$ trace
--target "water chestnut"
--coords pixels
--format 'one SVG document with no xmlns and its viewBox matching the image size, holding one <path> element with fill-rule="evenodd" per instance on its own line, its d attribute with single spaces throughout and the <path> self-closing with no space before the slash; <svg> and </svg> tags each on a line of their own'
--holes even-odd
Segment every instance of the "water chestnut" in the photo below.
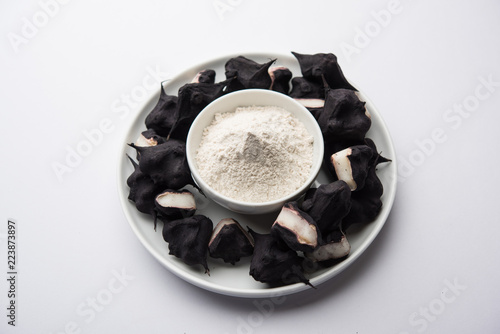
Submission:
<svg viewBox="0 0 500 334">
<path fill-rule="evenodd" d="M 279 285 L 302 282 L 308 285 L 312 286 L 308 279 L 304 275 L 302 267 L 302 263 L 303 259 L 297 253 L 289 248 L 278 238 L 271 234 L 261 234 L 249 229 L 249 233 L 253 238 L 255 243 L 254 250 L 250 266 L 250 275 L 256 280 L 265 283 Z"/>
<path fill-rule="evenodd" d="M 156 221 L 156 216 L 154 200 L 156 196 L 162 190 L 161 186 L 157 185 L 149 176 L 141 171 L 138 164 L 129 156 L 128 157 L 130 162 L 132 163 L 134 170 L 127 179 L 127 184 L 129 187 L 129 192 L 128 199 L 134 203 L 138 211 L 147 214 L 153 215 L 153 216 Z"/>
<path fill-rule="evenodd" d="M 227 85 L 227 81 L 216 83 L 206 83 L 202 82 L 196 83 L 188 83 L 179 88 L 178 93 L 178 98 L 175 122 L 167 138 L 173 138 L 185 141 L 190 127 L 197 115 L 211 102 L 224 94 Z"/>
<path fill-rule="evenodd" d="M 349 212 L 351 208 L 351 191 L 347 183 L 341 180 L 337 180 L 328 184 L 323 184 L 316 188 L 311 188 L 312 190 L 308 191 L 301 206 L 304 211 L 315 221 L 322 235 L 326 235 L 338 228 L 342 220 Z"/>
<path fill-rule="evenodd" d="M 317 121 L 322 131 L 325 142 L 352 140 L 363 140 L 367 132 L 371 126 L 371 117 L 365 106 L 365 102 L 361 101 L 354 91 L 345 89 L 327 89 L 324 107 Z"/>
<path fill-rule="evenodd" d="M 186 157 L 186 147 L 184 141 L 170 139 L 164 143 L 155 146 L 147 147 L 138 147 L 133 144 L 129 145 L 133 147 L 140 153 L 141 157 L 139 167 L 142 172 L 150 176 L 154 183 L 160 186 L 164 189 L 180 189 L 189 184 L 194 185 Z"/>
<path fill-rule="evenodd" d="M 318 246 L 318 242 L 320 235 L 318 228 L 314 220 L 305 212 L 299 209 L 296 202 L 290 202 L 284 204 L 279 214 L 271 228 L 271 234 L 282 239 L 292 250 L 305 252 L 309 252 L 313 250 Z"/>
<path fill-rule="evenodd" d="M 205 269 L 205 273 L 209 274 L 209 270 L 207 262 L 208 244 L 212 233 L 213 225 L 212 221 L 207 217 L 203 215 L 195 215 L 190 217 L 164 222 L 164 226 L 162 232 L 163 238 L 168 244 L 169 250 L 169 254 L 173 255 L 179 258 L 188 265 L 202 265 Z"/>
<path fill-rule="evenodd" d="M 173 190 L 169 189 L 162 192 L 156 196 L 155 201 L 155 206 L 157 210 L 165 220 L 173 220 L 191 216 L 195 213 L 196 209 L 196 205 L 194 195 L 190 191 L 186 190 Z"/>
<path fill-rule="evenodd" d="M 271 84 L 269 88 L 271 90 L 279 92 L 284 94 L 288 94 L 290 90 L 290 81 L 292 77 L 292 72 L 288 68 L 281 66 L 273 66 L 268 69 L 269 75 L 271 79 Z"/>
<path fill-rule="evenodd" d="M 312 81 L 307 79 L 303 77 L 293 77 L 291 81 L 292 87 L 289 96 L 293 98 L 310 99 L 319 99 L 324 100 L 325 96 L 325 88 L 323 82 Z"/>
<path fill-rule="evenodd" d="M 239 222 L 231 218 L 224 218 L 215 227 L 208 245 L 209 249 L 209 255 L 214 258 L 221 258 L 226 263 L 230 263 L 234 265 L 237 262 L 243 257 L 249 256 L 253 254 L 254 244 L 253 239 L 248 232 L 243 229 Z"/>
<path fill-rule="evenodd" d="M 356 146 L 352 146 L 335 153 L 330 158 L 330 162 L 333 167 L 329 169 L 334 171 L 333 176 L 340 180 L 346 181 L 352 192 L 363 188 L 368 171 L 370 162 L 372 161 L 373 151 L 368 145 L 357 145 Z"/>
<path fill-rule="evenodd" d="M 342 221 L 342 227 L 345 230 L 352 225 L 357 224 L 366 224 L 372 222 L 378 215 L 382 207 L 382 202 L 381 198 L 383 194 L 383 185 L 376 172 L 377 165 L 381 163 L 389 162 L 391 161 L 381 156 L 377 150 L 374 141 L 367 137 L 364 142 L 372 149 L 373 153 L 369 166 L 363 188 L 358 191 L 352 192 L 352 208 L 349 213 Z"/>
<path fill-rule="evenodd" d="M 227 93 L 243 89 L 253 88 L 270 89 L 272 82 L 271 76 L 269 74 L 269 69 L 276 59 L 270 60 L 269 62 L 261 64 L 254 61 L 243 56 L 238 56 L 228 60 L 225 64 L 225 75 L 227 79 L 234 78 L 227 87 Z"/>
<path fill-rule="evenodd" d="M 333 53 L 301 54 L 296 52 L 292 52 L 298 61 L 301 69 L 302 75 L 306 78 L 312 81 L 322 82 L 323 78 L 327 82 L 328 86 L 334 89 L 341 88 L 353 90 L 357 90 L 346 79 L 338 63 L 337 58 Z"/>
<path fill-rule="evenodd" d="M 167 137 L 175 123 L 177 118 L 177 103 L 178 97 L 173 95 L 166 94 L 162 84 L 161 87 L 161 91 L 159 99 L 157 103 L 153 109 L 148 114 L 145 119 L 145 124 L 147 129 L 153 129 L 159 136 Z"/>
</svg>

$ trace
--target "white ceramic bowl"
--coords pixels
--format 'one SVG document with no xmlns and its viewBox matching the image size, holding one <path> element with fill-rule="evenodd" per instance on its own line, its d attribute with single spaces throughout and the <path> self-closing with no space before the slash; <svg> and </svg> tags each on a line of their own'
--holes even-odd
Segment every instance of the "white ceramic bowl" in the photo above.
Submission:
<svg viewBox="0 0 500 334">
<path fill-rule="evenodd" d="M 297 199 L 309 188 L 316 178 L 322 165 L 324 150 L 322 134 L 317 122 L 310 112 L 301 104 L 288 96 L 274 91 L 261 89 L 247 89 L 227 94 L 215 100 L 202 110 L 192 124 L 187 137 L 186 146 L 187 160 L 194 180 L 207 197 L 224 207 L 232 211 L 245 214 L 263 214 L 281 209 L 284 203 Z M 309 176 L 306 181 L 300 188 L 286 196 L 276 200 L 259 203 L 254 203 L 239 201 L 223 195 L 208 185 L 199 175 L 196 160 L 196 152 L 201 142 L 203 131 L 212 121 L 216 113 L 227 112 L 233 112 L 236 108 L 247 106 L 277 106 L 285 109 L 302 122 L 314 139 L 313 150 L 313 161 Z"/>
</svg>

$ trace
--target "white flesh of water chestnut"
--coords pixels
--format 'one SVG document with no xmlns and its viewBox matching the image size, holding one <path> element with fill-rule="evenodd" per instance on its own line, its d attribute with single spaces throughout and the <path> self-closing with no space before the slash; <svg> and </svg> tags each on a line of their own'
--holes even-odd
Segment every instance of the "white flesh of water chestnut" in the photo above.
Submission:
<svg viewBox="0 0 500 334">
<path fill-rule="evenodd" d="M 339 180 L 345 181 L 349 186 L 352 191 L 356 190 L 357 186 L 356 182 L 354 180 L 350 161 L 348 157 L 352 154 L 352 148 L 348 148 L 335 153 L 331 157 L 331 162 L 333 165 L 336 173 Z"/>
<path fill-rule="evenodd" d="M 190 209 L 196 209 L 195 199 L 193 195 L 189 192 L 166 192 L 157 196 L 156 200 L 157 200 L 158 204 L 164 207 L 170 207 Z"/>
<path fill-rule="evenodd" d="M 322 99 L 316 99 L 310 98 L 312 99 L 304 98 L 295 98 L 294 100 L 300 103 L 307 108 L 323 108 L 324 106 L 324 100 Z"/>
<path fill-rule="evenodd" d="M 319 247 L 311 253 L 307 253 L 306 256 L 310 259 L 314 261 L 324 261 L 336 259 L 339 259 L 346 256 L 350 253 L 350 249 L 351 247 L 345 235 L 343 235 L 340 241 L 328 243 Z"/>
<path fill-rule="evenodd" d="M 135 143 L 134 144 L 139 147 L 144 147 L 155 146 L 158 144 L 156 140 L 153 138 L 147 138 L 143 135 L 141 134 L 137 139 Z"/>
<path fill-rule="evenodd" d="M 296 236 L 299 243 L 306 244 L 310 245 L 314 247 L 316 246 L 318 242 L 317 238 L 318 234 L 315 226 L 310 224 L 309 222 L 299 215 L 297 211 L 286 207 L 283 207 L 274 224 L 277 224 L 293 232 Z"/>
</svg>

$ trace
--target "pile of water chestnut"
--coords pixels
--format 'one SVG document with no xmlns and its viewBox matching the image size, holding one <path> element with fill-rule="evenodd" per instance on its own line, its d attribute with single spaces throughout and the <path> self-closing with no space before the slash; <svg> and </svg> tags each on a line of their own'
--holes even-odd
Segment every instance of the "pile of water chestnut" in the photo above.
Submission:
<svg viewBox="0 0 500 334">
<path fill-rule="evenodd" d="M 225 81 L 215 82 L 215 70 L 208 69 L 201 70 L 192 81 L 179 88 L 177 95 L 167 95 L 162 86 L 158 102 L 145 119 L 146 128 L 135 142 L 127 144 L 136 150 L 135 158 L 128 156 L 134 169 L 127 181 L 130 191 L 128 197 L 140 212 L 151 215 L 156 229 L 158 219 L 163 222 L 162 234 L 170 253 L 189 265 L 201 265 L 209 275 L 208 256 L 233 265 L 244 257 L 251 257 L 249 274 L 256 280 L 274 286 L 300 282 L 310 285 L 305 268 L 323 268 L 331 266 L 347 258 L 351 248 L 344 232 L 353 225 L 367 224 L 375 220 L 381 209 L 383 186 L 376 173 L 377 164 L 390 162 L 379 153 L 374 142 L 365 136 L 371 125 L 371 116 L 357 94 L 357 90 L 345 78 L 334 53 L 303 54 L 292 52 L 299 64 L 302 76 L 294 77 L 288 68 L 274 65 L 276 58 L 264 63 L 258 63 L 243 56 L 228 59 L 225 65 Z M 325 151 L 324 163 L 333 182 L 310 188 L 301 199 L 284 204 L 268 233 L 264 234 L 245 228 L 232 218 L 223 219 L 215 225 L 208 216 L 197 214 L 195 196 L 186 187 L 201 192 L 193 180 L 186 159 L 186 139 L 190 126 L 200 111 L 212 101 L 228 93 L 249 88 L 269 89 L 286 94 L 300 102 L 312 113 L 322 130 Z"/>
</svg>

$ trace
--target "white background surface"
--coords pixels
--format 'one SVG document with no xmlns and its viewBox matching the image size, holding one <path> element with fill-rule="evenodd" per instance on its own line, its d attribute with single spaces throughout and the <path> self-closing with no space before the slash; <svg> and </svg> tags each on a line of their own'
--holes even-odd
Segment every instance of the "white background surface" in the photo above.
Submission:
<svg viewBox="0 0 500 334">
<path fill-rule="evenodd" d="M 394 7 L 390 1 L 265 1 L 226 0 L 216 1 L 69 1 L 65 4 L 45 0 L 2 3 L 0 13 L 0 150 L 2 154 L 0 180 L 0 277 L 7 277 L 7 218 L 15 219 L 18 225 L 16 327 L 7 325 L 8 281 L 0 279 L 0 333 L 279 333 L 496 333 L 499 329 L 500 227 L 498 197 L 500 156 L 498 152 L 500 87 L 499 1 L 401 1 Z M 339 276 L 313 290 L 274 299 L 241 299 L 214 294 L 182 281 L 161 266 L 140 243 L 124 218 L 117 194 L 116 173 L 120 142 L 142 101 L 124 100 L 145 81 L 150 88 L 191 66 L 220 55 L 247 52 L 335 52 L 346 76 L 358 85 L 380 110 L 392 134 L 400 164 L 398 191 L 393 210 L 383 230 L 365 254 Z M 108 121 L 108 131 L 89 154 L 58 178 L 52 165 L 65 163 L 68 152 L 86 139 L 85 133 L 97 128 Z M 393 12 L 382 25 L 374 18 L 389 7 Z M 439 143 L 429 144 L 433 134 L 439 133 Z M 452 110 L 465 104 L 462 115 Z M 36 22 L 35 30 L 25 27 Z M 156 71 L 158 77 L 145 79 Z M 115 277 L 125 274 L 122 282 Z"/>
</svg>

